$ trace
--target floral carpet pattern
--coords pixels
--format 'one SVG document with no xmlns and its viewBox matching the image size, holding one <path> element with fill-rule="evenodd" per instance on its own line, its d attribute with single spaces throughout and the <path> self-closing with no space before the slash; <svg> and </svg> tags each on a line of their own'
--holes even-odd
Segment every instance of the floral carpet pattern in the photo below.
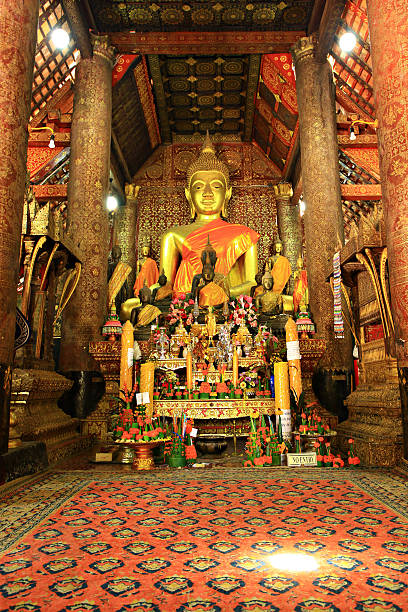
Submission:
<svg viewBox="0 0 408 612">
<path fill-rule="evenodd" d="M 342 612 L 352 610 L 371 612 L 400 612 L 408 610 L 408 517 L 407 482 L 402 476 L 373 470 L 272 469 L 232 470 L 152 472 L 148 475 L 107 473 L 52 472 L 0 491 L 0 611 L 52 611 L 222 612 L 294 611 L 299 612 Z M 276 569 L 274 562 L 283 552 L 316 564 L 314 571 L 299 571 L 295 568 Z"/>
</svg>

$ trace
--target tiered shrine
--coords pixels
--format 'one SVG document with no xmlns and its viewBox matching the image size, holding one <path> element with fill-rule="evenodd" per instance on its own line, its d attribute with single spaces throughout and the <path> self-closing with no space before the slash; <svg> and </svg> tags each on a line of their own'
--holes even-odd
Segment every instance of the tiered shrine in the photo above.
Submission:
<svg viewBox="0 0 408 612">
<path fill-rule="evenodd" d="M 273 427 L 277 427 L 280 419 L 287 440 L 291 439 L 290 398 L 288 389 L 293 388 L 298 399 L 302 386 L 299 363 L 288 370 L 285 327 L 291 322 L 296 335 L 290 342 L 297 342 L 299 332 L 304 368 L 303 386 L 309 398 L 313 397 L 311 378 L 314 367 L 324 351 L 324 341 L 313 339 L 314 327 L 308 307 L 308 283 L 300 251 L 297 255 L 297 268 L 292 271 L 291 263 L 283 253 L 283 244 L 278 237 L 263 270 L 258 270 L 257 244 L 260 235 L 245 225 L 229 223 L 225 220 L 232 189 L 227 166 L 218 158 L 207 134 L 199 156 L 188 168 L 186 194 L 191 210 L 192 224 L 169 228 L 161 238 L 159 268 L 151 256 L 149 240 L 144 237 L 134 285 L 135 296 L 121 305 L 120 317 L 124 324 L 121 329 L 115 306 L 115 299 L 129 272 L 118 263 L 109 282 L 109 302 L 113 308 L 103 330 L 109 340 L 91 343 L 90 350 L 109 382 L 107 397 L 112 400 L 118 393 L 137 388 L 150 403 L 150 412 L 159 418 L 193 420 L 197 435 L 197 447 L 205 451 L 220 451 L 226 448 L 229 439 L 233 440 L 235 453 L 239 437 L 247 437 L 251 430 L 251 418 L 255 415 L 273 419 Z M 85 419 L 83 427 L 86 432 L 106 430 L 102 423 L 106 416 L 106 410 Z M 145 377 L 146 368 L 151 374 Z"/>
</svg>

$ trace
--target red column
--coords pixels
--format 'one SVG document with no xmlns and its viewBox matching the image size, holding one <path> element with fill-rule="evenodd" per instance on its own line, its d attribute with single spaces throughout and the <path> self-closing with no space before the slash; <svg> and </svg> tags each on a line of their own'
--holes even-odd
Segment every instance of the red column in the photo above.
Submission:
<svg viewBox="0 0 408 612">
<path fill-rule="evenodd" d="M 17 278 L 26 173 L 27 147 L 27 126 L 30 114 L 30 107 L 39 4 L 39 0 L 15 0 L 0 3 L 0 199 L 0 454 L 7 451 L 9 422 L 9 396 L 11 381 L 11 365 L 13 358 L 14 346 Z"/>
<path fill-rule="evenodd" d="M 396 335 L 396 346 L 401 395 L 404 430 L 404 456 L 408 460 L 408 16 L 406 0 L 367 0 L 373 70 L 373 81 L 375 104 L 378 122 L 377 138 L 380 161 L 381 182 L 389 261 L 389 280 Z"/>
<path fill-rule="evenodd" d="M 70 174 L 68 188 L 68 230 L 72 238 L 80 248 L 82 263 L 82 274 L 75 292 L 64 313 L 63 320 L 59 368 L 75 380 L 80 379 L 85 386 L 96 377 L 93 373 L 100 369 L 88 352 L 89 342 L 101 339 L 101 331 L 106 313 L 108 244 L 108 215 L 106 207 L 110 161 L 112 98 L 111 75 L 114 53 L 107 36 L 93 37 L 93 57 L 80 60 L 76 74 L 74 108 L 71 136 Z M 85 408 L 72 409 L 79 416 L 83 415 Z M 80 393 L 84 402 L 88 401 L 84 396 L 84 388 Z"/>
</svg>

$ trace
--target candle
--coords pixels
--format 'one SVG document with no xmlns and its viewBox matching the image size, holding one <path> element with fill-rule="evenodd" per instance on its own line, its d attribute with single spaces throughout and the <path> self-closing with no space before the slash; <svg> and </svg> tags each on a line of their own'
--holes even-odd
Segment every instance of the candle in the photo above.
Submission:
<svg viewBox="0 0 408 612">
<path fill-rule="evenodd" d="M 133 333 L 133 327 L 130 321 L 126 321 L 122 328 L 121 343 L 120 377 L 120 396 L 123 400 L 126 392 L 128 396 L 132 393 L 133 379 L 132 375 L 133 367 L 133 346 L 134 342 Z"/>
<path fill-rule="evenodd" d="M 191 391 L 192 389 L 192 385 L 193 365 L 192 354 L 191 350 L 187 349 L 186 364 L 186 385 L 188 390 Z"/>
<path fill-rule="evenodd" d="M 233 384 L 234 388 L 237 388 L 238 384 L 238 355 L 236 347 L 234 348 L 233 357 Z"/>
<path fill-rule="evenodd" d="M 289 380 L 290 388 L 294 393 L 296 400 L 298 400 L 302 391 L 300 352 L 297 328 L 296 324 L 292 317 L 289 318 L 285 326 L 286 335 L 287 355 L 289 370 Z"/>
<path fill-rule="evenodd" d="M 275 407 L 278 412 L 284 411 L 290 409 L 289 380 L 288 371 L 288 362 L 278 362 L 274 364 L 275 397 Z"/>
</svg>

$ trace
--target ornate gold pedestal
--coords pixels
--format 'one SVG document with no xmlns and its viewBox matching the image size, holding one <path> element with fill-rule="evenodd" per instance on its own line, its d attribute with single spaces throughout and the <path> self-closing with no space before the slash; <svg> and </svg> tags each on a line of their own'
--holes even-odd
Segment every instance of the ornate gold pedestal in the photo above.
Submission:
<svg viewBox="0 0 408 612">
<path fill-rule="evenodd" d="M 89 445 L 89 440 L 81 437 L 77 432 L 78 420 L 67 415 L 58 407 L 57 402 L 61 395 L 73 385 L 71 381 L 53 371 L 32 369 L 24 370 L 16 368 L 13 372 L 11 402 L 11 422 L 13 426 L 10 433 L 10 447 L 17 447 L 21 441 L 41 441 L 46 444 L 49 463 L 56 462 L 79 451 Z"/>
<path fill-rule="evenodd" d="M 127 447 L 131 448 L 134 454 L 133 457 L 132 470 L 150 470 L 155 468 L 152 451 L 157 446 L 162 442 L 160 441 L 151 441 L 153 442 L 131 443 L 126 443 Z"/>
<path fill-rule="evenodd" d="M 341 451 L 346 455 L 348 447 L 348 439 L 352 437 L 355 441 L 355 446 L 362 465 L 369 466 L 392 466 L 401 462 L 403 452 L 402 448 L 403 438 L 400 396 L 396 363 L 395 359 L 384 357 L 384 341 L 381 339 L 362 345 L 366 362 L 363 381 L 351 395 L 345 400 L 349 410 L 349 416 L 348 420 L 338 425 L 337 443 Z M 370 362 L 370 357 L 376 360 Z"/>
</svg>

